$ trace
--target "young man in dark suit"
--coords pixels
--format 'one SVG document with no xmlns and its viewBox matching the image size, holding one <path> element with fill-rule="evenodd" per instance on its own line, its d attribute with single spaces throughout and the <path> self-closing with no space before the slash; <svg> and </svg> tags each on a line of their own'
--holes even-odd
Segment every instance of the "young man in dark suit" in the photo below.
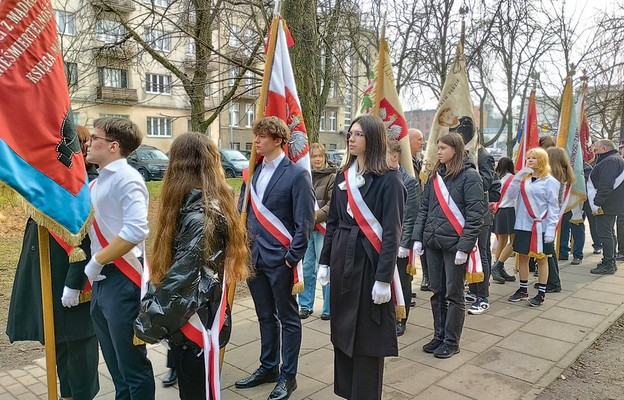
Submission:
<svg viewBox="0 0 624 400">
<path fill-rule="evenodd" d="M 267 382 L 278 382 L 269 396 L 269 400 L 288 399 L 297 386 L 296 381 L 297 365 L 301 342 L 301 323 L 296 299 L 292 292 L 296 268 L 305 253 L 314 222 L 314 195 L 310 174 L 307 170 L 291 162 L 284 152 L 290 133 L 286 124 L 278 117 L 264 117 L 255 123 L 253 129 L 256 152 L 264 158 L 253 174 L 247 222 L 251 240 L 252 262 L 256 272 L 248 284 L 254 303 L 260 326 L 261 342 L 260 367 L 248 377 L 237 381 L 234 385 L 240 389 L 254 387 Z M 282 364 L 280 370 L 280 343 Z M 242 208 L 241 200 L 238 208 Z"/>
</svg>

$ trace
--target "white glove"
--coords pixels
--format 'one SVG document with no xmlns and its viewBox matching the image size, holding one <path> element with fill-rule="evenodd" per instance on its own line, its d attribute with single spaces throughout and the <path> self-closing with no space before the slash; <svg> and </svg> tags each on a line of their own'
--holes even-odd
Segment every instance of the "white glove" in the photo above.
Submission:
<svg viewBox="0 0 624 400">
<path fill-rule="evenodd" d="M 405 258 L 409 256 L 409 249 L 408 249 L 404 247 L 400 246 L 398 250 L 398 258 Z"/>
<path fill-rule="evenodd" d="M 529 167 L 525 167 L 516 173 L 514 179 L 518 180 L 522 180 L 526 175 L 531 174 L 535 171 L 531 168 Z"/>
<path fill-rule="evenodd" d="M 322 286 L 327 286 L 330 282 L 330 275 L 329 266 L 325 265 L 320 265 L 317 274 L 317 279 L 318 283 Z"/>
<path fill-rule="evenodd" d="M 553 243 L 555 238 L 553 237 L 555 236 L 545 236 L 544 239 L 544 243 Z"/>
<path fill-rule="evenodd" d="M 63 293 L 61 298 L 61 302 L 64 307 L 70 308 L 79 304 L 79 298 L 80 290 L 76 289 L 72 289 L 66 286 L 65 286 L 63 290 Z"/>
<path fill-rule="evenodd" d="M 421 255 L 424 253 L 423 248 L 422 242 L 416 241 L 413 246 L 413 250 L 415 254 L 420 256 Z"/>
<path fill-rule="evenodd" d="M 374 304 L 383 304 L 388 302 L 391 298 L 391 292 L 390 283 L 381 282 L 379 281 L 375 281 L 372 291 L 372 299 Z"/>
<path fill-rule="evenodd" d="M 468 258 L 468 254 L 464 252 L 458 250 L 456 253 L 454 262 L 456 266 L 457 265 L 461 265 L 466 263 Z"/>
<path fill-rule="evenodd" d="M 84 271 L 87 277 L 91 283 L 99 281 L 106 279 L 106 276 L 100 274 L 104 264 L 101 264 L 95 259 L 94 255 L 87 264 Z"/>
</svg>

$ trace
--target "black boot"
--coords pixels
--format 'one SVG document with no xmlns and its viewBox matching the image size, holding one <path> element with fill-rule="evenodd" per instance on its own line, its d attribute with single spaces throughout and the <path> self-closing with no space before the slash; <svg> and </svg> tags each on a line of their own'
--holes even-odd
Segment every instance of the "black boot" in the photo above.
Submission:
<svg viewBox="0 0 624 400">
<path fill-rule="evenodd" d="M 428 270 L 426 266 L 423 266 L 422 270 L 423 274 L 423 276 L 420 285 L 420 290 L 423 291 L 427 291 L 431 290 L 429 288 L 430 284 Z"/>
<path fill-rule="evenodd" d="M 597 267 L 589 271 L 593 274 L 597 274 L 602 275 L 614 274 L 617 270 L 617 267 L 614 260 L 605 260 L 603 259 L 602 263 Z"/>
<path fill-rule="evenodd" d="M 492 278 L 495 282 L 503 284 L 506 282 L 505 278 L 501 275 L 501 270 L 504 270 L 504 265 L 502 262 L 498 261 L 492 266 L 491 274 Z M 515 281 L 515 276 L 514 279 Z"/>
<path fill-rule="evenodd" d="M 169 374 L 163 379 L 162 383 L 164 387 L 168 387 L 174 385 L 177 381 L 177 374 L 175 369 L 171 368 Z"/>
<path fill-rule="evenodd" d="M 516 281 L 516 277 L 513 275 L 509 275 L 506 271 L 503 264 L 500 269 L 500 274 L 505 281 L 508 282 L 514 282 Z"/>
</svg>

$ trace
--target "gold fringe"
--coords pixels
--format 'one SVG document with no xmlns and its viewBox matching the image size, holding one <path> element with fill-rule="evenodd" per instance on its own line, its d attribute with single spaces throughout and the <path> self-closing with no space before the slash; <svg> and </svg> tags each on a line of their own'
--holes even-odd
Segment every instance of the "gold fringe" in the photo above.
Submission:
<svg viewBox="0 0 624 400">
<path fill-rule="evenodd" d="M 300 293 L 304 290 L 304 283 L 302 282 L 297 282 L 297 283 L 293 285 L 292 291 L 292 295 L 296 295 Z"/>
<path fill-rule="evenodd" d="M 475 273 L 471 273 L 467 271 L 465 275 L 465 280 L 469 283 L 479 283 L 484 281 L 484 274 L 483 272 Z"/>
<path fill-rule="evenodd" d="M 416 267 L 410 263 L 409 263 L 406 268 L 407 274 L 412 275 L 410 276 L 415 276 L 417 272 L 416 269 Z"/>
<path fill-rule="evenodd" d="M 88 291 L 81 291 L 79 295 L 79 303 L 83 303 L 90 302 L 92 299 L 92 291 L 90 290 Z"/>
<path fill-rule="evenodd" d="M 69 255 L 69 262 L 71 263 L 78 262 L 86 260 L 86 254 L 83 249 L 77 246 L 72 249 L 72 251 Z"/>
<path fill-rule="evenodd" d="M 397 321 L 401 321 L 401 320 L 406 318 L 406 310 L 405 306 L 402 306 L 399 305 L 395 306 L 396 317 Z"/>
<path fill-rule="evenodd" d="M 600 206 L 596 212 L 592 212 L 593 215 L 603 215 L 604 213 L 604 212 Z"/>
<path fill-rule="evenodd" d="M 22 206 L 29 217 L 30 217 L 39 225 L 44 227 L 53 232 L 60 237 L 67 243 L 73 246 L 78 246 L 81 244 L 82 240 L 88 232 L 91 226 L 94 215 L 93 208 L 91 207 L 90 213 L 85 223 L 77 234 L 73 234 L 60 224 L 53 220 L 46 214 L 28 202 L 16 191 L 11 188 L 13 192 L 21 202 Z"/>
<path fill-rule="evenodd" d="M 133 345 L 135 346 L 139 346 L 147 344 L 144 341 L 140 339 L 135 335 L 133 337 Z"/>
<path fill-rule="evenodd" d="M 547 256 L 543 253 L 537 253 L 530 251 L 528 255 L 531 258 L 535 258 L 539 260 L 540 260 L 546 257 Z"/>
</svg>

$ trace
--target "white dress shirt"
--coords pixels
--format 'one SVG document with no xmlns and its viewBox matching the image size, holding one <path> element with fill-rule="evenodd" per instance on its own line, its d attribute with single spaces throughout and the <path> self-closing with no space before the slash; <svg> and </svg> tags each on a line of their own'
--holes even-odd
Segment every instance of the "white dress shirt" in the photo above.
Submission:
<svg viewBox="0 0 624 400">
<path fill-rule="evenodd" d="M 267 162 L 265 157 L 263 160 L 263 165 L 258 177 L 254 188 L 259 199 L 263 199 L 264 194 L 269 182 L 278 166 L 286 155 L 283 151 L 282 153 L 270 162 Z"/>
<path fill-rule="evenodd" d="M 517 198 L 517 192 L 514 196 L 510 196 L 510 186 L 504 194 L 500 200 L 497 208 L 511 208 L 515 207 Z M 501 182 L 501 189 L 505 185 L 508 179 L 513 179 L 515 175 L 508 173 L 502 177 Z M 510 185 L 511 187 L 511 182 Z"/>
<path fill-rule="evenodd" d="M 122 158 L 111 163 L 99 170 L 99 176 L 95 182 L 95 187 L 91 193 L 92 203 L 98 217 L 98 224 L 101 230 L 109 231 L 126 241 L 140 245 L 133 248 L 132 252 L 138 257 L 142 256 L 143 243 L 146 239 L 149 233 L 147 220 L 149 195 L 144 181 L 139 172 L 129 165 L 126 159 Z M 91 227 L 89 234 L 91 241 L 91 251 L 94 255 L 102 249 L 95 233 L 95 229 Z M 106 238 L 109 243 L 113 238 Z"/>
<path fill-rule="evenodd" d="M 544 178 L 539 178 L 531 183 L 531 190 L 535 207 L 534 213 L 538 218 L 547 210 L 545 218 L 541 221 L 542 227 L 542 231 L 546 237 L 554 237 L 559 217 L 559 203 L 558 198 L 560 182 L 550 175 L 548 175 Z M 528 231 L 532 230 L 534 219 L 530 216 L 520 193 L 520 180 L 514 178 L 508 189 L 509 197 L 517 199 L 516 208 L 516 219 L 514 228 L 517 230 Z"/>
</svg>

